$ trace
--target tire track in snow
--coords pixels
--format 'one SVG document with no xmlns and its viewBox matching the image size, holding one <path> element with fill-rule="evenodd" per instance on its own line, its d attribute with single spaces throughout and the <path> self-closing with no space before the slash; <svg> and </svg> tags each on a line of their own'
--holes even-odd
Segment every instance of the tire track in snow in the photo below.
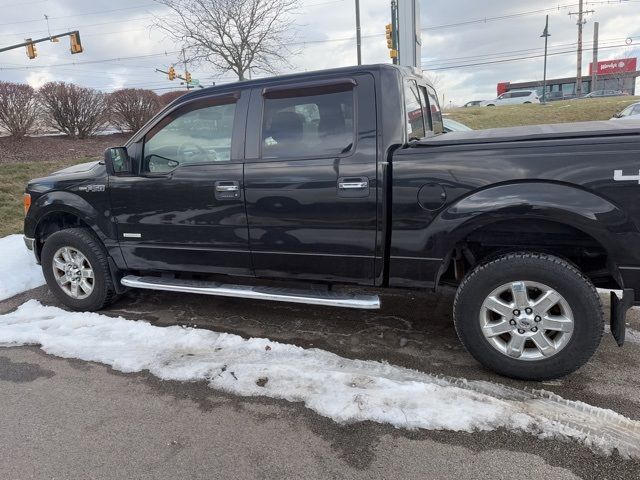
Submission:
<svg viewBox="0 0 640 480">
<path fill-rule="evenodd" d="M 121 372 L 130 373 L 146 370 L 161 379 L 180 381 L 206 381 L 210 387 L 243 396 L 264 396 L 303 403 L 309 408 L 340 423 L 369 420 L 393 425 L 399 428 L 466 431 L 491 430 L 501 428 L 531 433 L 542 438 L 574 439 L 598 451 L 612 453 L 615 449 L 624 457 L 640 458 L 640 423 L 613 412 L 577 401 L 570 401 L 544 390 L 519 389 L 489 382 L 437 376 L 380 362 L 347 359 L 320 349 L 306 349 L 261 338 L 244 339 L 236 335 L 178 326 L 158 327 L 142 321 L 134 321 L 91 313 L 75 313 L 44 306 L 32 299 L 11 313 L 0 316 L 0 346 L 38 344 L 47 354 L 103 363 Z"/>
</svg>

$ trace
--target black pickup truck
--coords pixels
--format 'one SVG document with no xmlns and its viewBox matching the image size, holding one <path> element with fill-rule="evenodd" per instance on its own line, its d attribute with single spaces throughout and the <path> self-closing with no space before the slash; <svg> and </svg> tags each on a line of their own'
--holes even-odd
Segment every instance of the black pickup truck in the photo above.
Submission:
<svg viewBox="0 0 640 480">
<path fill-rule="evenodd" d="M 611 329 L 620 345 L 624 340 L 626 312 L 640 300 L 640 123 L 601 122 L 444 133 L 436 91 L 417 70 L 378 64 L 249 81 L 204 89 L 186 94 L 165 108 L 123 146 L 106 150 L 104 160 L 69 168 L 29 183 L 25 195 L 25 240 L 42 266 L 49 287 L 65 305 L 78 310 L 95 310 L 105 307 L 129 287 L 358 308 L 379 308 L 379 296 L 332 288 L 340 283 L 381 288 L 436 289 L 442 285 L 457 286 L 453 315 L 460 340 L 477 360 L 501 374 L 522 379 L 546 379 L 568 374 L 586 362 L 598 347 L 605 326 L 597 287 L 622 291 L 622 296 L 611 294 Z"/>
</svg>

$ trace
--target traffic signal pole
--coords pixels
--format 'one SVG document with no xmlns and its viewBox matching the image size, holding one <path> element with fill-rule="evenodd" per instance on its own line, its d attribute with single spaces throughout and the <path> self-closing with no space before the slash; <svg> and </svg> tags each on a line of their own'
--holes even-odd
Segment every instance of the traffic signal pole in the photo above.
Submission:
<svg viewBox="0 0 640 480">
<path fill-rule="evenodd" d="M 29 39 L 22 43 L 0 48 L 0 53 L 5 51 L 12 50 L 18 48 L 31 46 L 35 44 L 47 41 L 54 41 L 62 37 L 69 36 L 71 39 L 71 54 L 82 53 L 83 49 L 80 40 L 79 31 L 76 30 L 55 35 L 45 37 L 33 40 Z"/>
</svg>

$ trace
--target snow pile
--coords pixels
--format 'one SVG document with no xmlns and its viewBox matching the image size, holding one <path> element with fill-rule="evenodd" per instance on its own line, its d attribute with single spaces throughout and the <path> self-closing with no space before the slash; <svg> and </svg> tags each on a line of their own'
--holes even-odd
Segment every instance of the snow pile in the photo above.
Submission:
<svg viewBox="0 0 640 480">
<path fill-rule="evenodd" d="M 104 363 L 121 372 L 136 372 L 147 370 L 161 379 L 183 381 L 205 381 L 213 388 L 244 396 L 259 395 L 304 403 L 309 408 L 338 422 L 373 421 L 389 423 L 397 427 L 464 431 L 489 430 L 501 427 L 534 433 L 542 437 L 574 438 L 606 452 L 616 449 L 624 456 L 640 457 L 640 424 L 615 413 L 578 402 L 571 402 L 546 392 L 521 390 L 490 383 L 436 377 L 416 371 L 371 361 L 350 360 L 322 350 L 302 348 L 258 338 L 245 339 L 236 335 L 178 326 L 156 327 L 144 322 L 109 317 L 93 313 L 71 313 L 30 300 L 12 313 L 0 316 L 0 346 L 39 344 L 45 352 L 58 356 Z"/>
<path fill-rule="evenodd" d="M 22 235 L 10 235 L 0 239 L 0 301 L 9 298 L 22 292 L 43 285 L 45 282 L 40 265 L 36 264 L 33 254 L 25 246 Z"/>
</svg>

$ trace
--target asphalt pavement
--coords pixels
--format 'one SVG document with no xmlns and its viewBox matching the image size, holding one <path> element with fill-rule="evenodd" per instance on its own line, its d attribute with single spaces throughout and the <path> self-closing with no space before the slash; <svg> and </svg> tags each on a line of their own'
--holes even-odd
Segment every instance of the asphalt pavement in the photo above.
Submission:
<svg viewBox="0 0 640 480">
<path fill-rule="evenodd" d="M 36 347 L 0 348 L 0 479 L 325 479 L 572 479 L 640 479 L 640 462 L 596 453 L 582 444 L 499 430 L 489 432 L 411 431 L 371 422 L 340 425 L 297 404 L 265 398 L 241 398 L 213 390 L 205 384 L 162 381 L 148 374 L 122 374 L 100 364 L 48 356 Z M 434 374 L 488 380 L 516 387 L 544 388 L 567 398 L 610 409 L 640 421 L 640 344 L 632 342 L 619 349 L 609 334 L 605 336 L 598 352 L 589 364 L 565 379 L 539 384 L 504 379 L 480 367 L 459 345 L 451 320 L 452 291 L 440 295 L 400 292 L 384 293 L 381 311 L 359 311 L 159 292 L 131 291 L 104 314 L 147 320 L 158 326 L 185 325 L 325 349 L 348 358 L 381 360 Z M 8 312 L 32 297 L 45 304 L 60 306 L 45 286 L 0 303 L 0 313 Z M 640 314 L 635 310 L 629 319 L 632 327 L 640 331 Z"/>
</svg>

